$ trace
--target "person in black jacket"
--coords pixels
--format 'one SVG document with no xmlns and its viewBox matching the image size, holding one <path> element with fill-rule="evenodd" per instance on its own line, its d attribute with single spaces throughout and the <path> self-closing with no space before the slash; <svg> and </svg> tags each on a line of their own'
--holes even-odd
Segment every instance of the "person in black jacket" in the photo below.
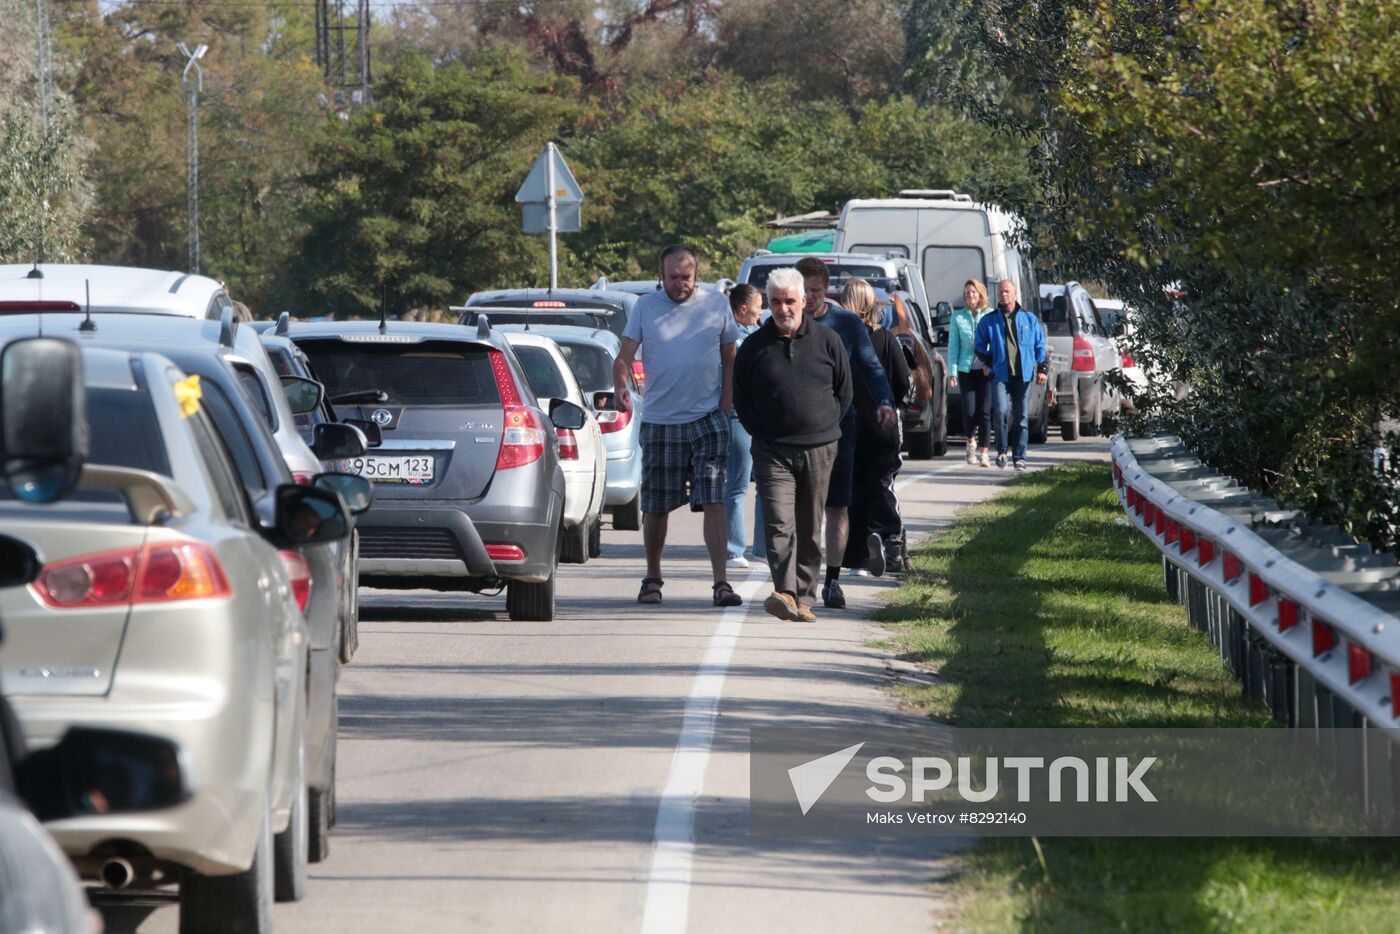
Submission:
<svg viewBox="0 0 1400 934">
<path fill-rule="evenodd" d="M 765 611 L 781 619 L 815 621 L 812 608 L 821 574 L 822 545 L 820 536 L 827 491 L 841 433 L 841 423 L 853 397 L 850 361 L 841 339 L 834 331 L 804 318 L 804 280 L 793 268 L 773 270 L 767 282 L 771 318 L 743 342 L 735 361 L 734 404 L 740 421 L 752 437 L 753 466 L 764 517 L 766 551 L 775 590 L 764 602 Z"/>
<path fill-rule="evenodd" d="M 849 568 L 865 568 L 874 576 L 881 576 L 887 567 L 903 569 L 903 529 L 893 482 L 902 464 L 898 429 L 888 430 L 874 418 L 876 403 L 859 382 L 854 389 L 854 405 L 858 418 L 857 440 L 853 470 L 853 490 L 849 513 L 850 531 L 842 565 Z M 870 333 L 870 338 L 896 402 L 906 398 L 911 384 L 910 367 L 897 337 L 881 327 L 882 309 L 870 284 L 862 278 L 853 277 L 844 284 L 840 303 L 860 318 Z"/>
</svg>

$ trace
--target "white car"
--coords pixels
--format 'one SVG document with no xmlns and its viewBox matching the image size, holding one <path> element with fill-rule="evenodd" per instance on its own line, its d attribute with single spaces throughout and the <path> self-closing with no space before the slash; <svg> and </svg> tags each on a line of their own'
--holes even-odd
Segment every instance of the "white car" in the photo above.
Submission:
<svg viewBox="0 0 1400 934">
<path fill-rule="evenodd" d="M 562 399 L 580 406 L 588 414 L 584 427 L 576 431 L 558 428 L 559 456 L 565 480 L 564 531 L 560 559 L 567 563 L 583 563 L 601 553 L 601 525 L 607 485 L 607 452 L 593 407 L 585 397 L 567 360 L 553 339 L 523 326 L 507 325 L 500 328 L 518 359 L 537 397 L 541 399 Z"/>
<path fill-rule="evenodd" d="M 39 263 L 0 265 L 0 301 L 47 304 L 57 310 L 104 312 L 126 312 L 166 314 L 190 318 L 219 320 L 226 309 L 238 313 L 222 284 L 208 277 L 175 271 L 96 265 Z"/>
<path fill-rule="evenodd" d="M 1120 352 L 1122 372 L 1132 388 L 1132 393 L 1123 395 L 1122 402 L 1124 411 L 1133 411 L 1132 395 L 1146 391 L 1148 379 L 1144 369 L 1126 349 L 1132 343 L 1134 334 L 1133 311 L 1119 299 L 1095 299 L 1094 303 Z"/>
</svg>

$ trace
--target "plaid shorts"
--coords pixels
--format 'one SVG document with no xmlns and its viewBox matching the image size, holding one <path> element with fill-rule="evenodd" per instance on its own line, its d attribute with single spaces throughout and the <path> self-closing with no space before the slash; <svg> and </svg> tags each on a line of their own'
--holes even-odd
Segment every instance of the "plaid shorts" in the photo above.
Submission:
<svg viewBox="0 0 1400 934">
<path fill-rule="evenodd" d="M 642 423 L 640 439 L 643 459 L 643 471 L 640 505 L 643 513 L 659 515 L 669 514 L 688 500 L 692 511 L 699 512 L 704 504 L 723 504 L 730 439 L 730 419 L 722 410 L 715 410 L 708 415 L 689 423 L 671 424 Z"/>
</svg>

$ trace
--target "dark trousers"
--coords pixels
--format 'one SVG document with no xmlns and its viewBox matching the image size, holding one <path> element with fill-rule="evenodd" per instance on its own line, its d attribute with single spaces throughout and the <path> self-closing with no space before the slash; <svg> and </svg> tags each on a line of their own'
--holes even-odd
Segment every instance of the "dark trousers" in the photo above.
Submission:
<svg viewBox="0 0 1400 934">
<path fill-rule="evenodd" d="M 752 446 L 753 462 L 759 500 L 762 504 L 767 558 L 776 591 L 794 594 L 799 604 L 814 604 L 821 575 L 822 542 L 821 531 L 828 485 L 838 445 L 837 441 L 810 448 L 773 444 L 755 435 Z"/>
<path fill-rule="evenodd" d="M 893 485 L 902 464 L 897 444 L 891 445 L 884 439 L 863 430 L 857 444 L 854 467 L 853 494 L 848 513 L 850 530 L 843 562 L 845 568 L 864 568 L 868 562 L 867 538 L 871 532 L 877 532 L 885 542 L 898 539 L 903 526 Z"/>
<path fill-rule="evenodd" d="M 975 429 L 978 447 L 988 449 L 991 435 L 991 377 L 984 375 L 979 366 L 970 371 L 957 373 L 958 387 L 961 392 L 963 434 L 972 439 Z"/>
</svg>

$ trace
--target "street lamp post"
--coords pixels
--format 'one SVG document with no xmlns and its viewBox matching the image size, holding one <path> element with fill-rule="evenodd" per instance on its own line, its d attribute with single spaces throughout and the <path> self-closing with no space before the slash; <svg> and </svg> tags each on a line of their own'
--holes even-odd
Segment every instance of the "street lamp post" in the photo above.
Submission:
<svg viewBox="0 0 1400 934">
<path fill-rule="evenodd" d="M 200 273 L 200 257 L 198 183 L 199 160 L 197 115 L 198 95 L 202 90 L 202 71 L 197 62 L 207 53 L 208 45 L 200 44 L 192 52 L 182 41 L 177 47 L 188 60 L 182 75 L 182 83 L 188 94 L 188 150 L 187 183 L 189 249 L 188 261 L 189 271 L 196 274 Z"/>
</svg>

